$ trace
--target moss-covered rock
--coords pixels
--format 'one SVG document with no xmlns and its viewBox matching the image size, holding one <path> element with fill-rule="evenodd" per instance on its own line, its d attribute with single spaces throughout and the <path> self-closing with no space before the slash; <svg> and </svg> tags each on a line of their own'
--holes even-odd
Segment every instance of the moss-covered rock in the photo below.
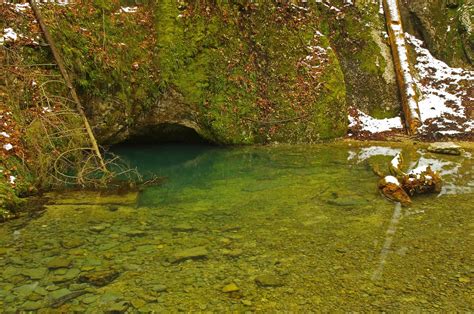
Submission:
<svg viewBox="0 0 474 314">
<path fill-rule="evenodd" d="M 91 2 L 82 6 L 44 8 L 47 21 L 69 67 L 73 71 L 75 83 L 102 142 L 118 142 L 161 124 L 179 124 L 192 128 L 210 141 L 227 144 L 259 143 L 272 141 L 287 142 L 310 142 L 344 135 L 346 131 L 346 88 L 340 64 L 328 38 L 317 30 L 321 28 L 321 21 L 316 12 L 290 4 L 274 3 L 267 5 L 242 2 L 217 4 L 205 1 L 195 2 L 165 0 L 140 7 L 136 13 L 122 13 L 118 1 L 105 4 Z"/>
<path fill-rule="evenodd" d="M 398 115 L 400 110 L 400 103 L 390 48 L 385 38 L 385 24 L 384 15 L 379 12 L 379 4 L 372 1 L 355 1 L 355 5 L 347 5 L 343 0 L 330 2 L 338 7 L 339 11 L 327 6 L 323 3 L 316 4 L 315 8 L 326 26 L 322 29 L 330 38 L 341 64 L 345 79 L 347 92 L 347 101 L 349 105 L 357 108 L 377 118 L 384 118 Z"/>
<path fill-rule="evenodd" d="M 31 177 L 28 170 L 22 165 L 18 158 L 14 157 L 10 157 L 0 161 L 0 222 L 11 218 L 25 205 L 26 201 L 18 196 L 27 192 L 31 183 Z"/>
<path fill-rule="evenodd" d="M 418 1 L 404 1 L 402 9 L 404 23 L 407 31 L 416 35 L 426 43 L 427 47 L 435 57 L 444 61 L 451 66 L 472 68 L 474 59 L 474 36 L 472 30 L 472 17 L 474 13 L 474 2 L 471 0 L 458 0 L 454 1 L 438 0 L 422 0 Z"/>
</svg>

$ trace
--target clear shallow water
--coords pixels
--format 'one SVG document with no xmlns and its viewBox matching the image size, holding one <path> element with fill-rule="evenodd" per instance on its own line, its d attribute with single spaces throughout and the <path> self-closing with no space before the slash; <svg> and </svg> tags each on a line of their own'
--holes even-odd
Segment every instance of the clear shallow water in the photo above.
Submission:
<svg viewBox="0 0 474 314">
<path fill-rule="evenodd" d="M 168 177 L 163 186 L 146 188 L 142 193 L 117 196 L 88 193 L 56 195 L 48 210 L 42 217 L 29 221 L 16 221 L 3 225 L 0 231 L 0 304 L 7 310 L 38 308 L 61 311 L 97 311 L 110 309 L 136 311 L 162 311 L 349 310 L 449 310 L 472 311 L 474 306 L 472 298 L 473 256 L 473 163 L 469 152 L 462 157 L 434 155 L 418 150 L 400 147 L 353 147 L 338 145 L 225 148 L 194 146 L 121 147 L 116 151 L 143 173 L 152 173 Z M 375 164 L 384 168 L 393 155 L 402 149 L 408 166 L 429 162 L 440 172 L 446 184 L 441 196 L 422 196 L 414 198 L 413 207 L 401 208 L 381 197 L 376 188 L 378 179 L 371 170 Z M 98 287 L 85 278 L 89 273 L 100 278 L 103 271 L 113 272 L 115 278 Z"/>
</svg>

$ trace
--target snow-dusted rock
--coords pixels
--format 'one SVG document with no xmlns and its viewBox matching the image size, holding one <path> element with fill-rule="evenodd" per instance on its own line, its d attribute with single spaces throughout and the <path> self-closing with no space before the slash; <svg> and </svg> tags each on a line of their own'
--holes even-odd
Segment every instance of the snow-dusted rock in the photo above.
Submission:
<svg viewBox="0 0 474 314">
<path fill-rule="evenodd" d="M 452 142 L 435 142 L 437 143 L 433 143 L 428 147 L 428 151 L 435 153 L 441 154 L 456 155 L 460 155 L 462 151 L 461 152 L 461 147 Z"/>
</svg>

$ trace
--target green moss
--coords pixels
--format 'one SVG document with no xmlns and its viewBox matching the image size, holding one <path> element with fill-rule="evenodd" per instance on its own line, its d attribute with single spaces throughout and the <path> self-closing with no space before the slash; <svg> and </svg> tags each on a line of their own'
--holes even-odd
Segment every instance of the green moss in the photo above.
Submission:
<svg viewBox="0 0 474 314">
<path fill-rule="evenodd" d="M 10 218 L 14 212 L 19 211 L 26 201 L 18 196 L 26 193 L 32 185 L 33 178 L 31 174 L 21 161 L 13 156 L 0 161 L 0 170 L 2 170 L 2 174 L 0 177 L 0 221 Z M 15 185 L 12 185 L 7 177 L 3 175 L 7 170 L 10 176 L 11 175 L 15 177 Z"/>
<path fill-rule="evenodd" d="M 466 13 L 466 17 L 472 16 L 474 6 L 468 1 L 459 1 L 459 6 L 456 8 L 447 8 L 445 0 L 430 1 L 408 2 L 406 5 L 410 11 L 410 15 L 405 17 L 405 21 L 408 26 L 410 31 L 414 32 L 422 37 L 431 53 L 437 58 L 442 60 L 451 66 L 458 67 L 472 67 L 472 54 L 468 53 L 473 50 L 466 38 L 465 28 L 460 21 L 462 15 Z M 468 24 L 473 24 L 469 21 Z M 469 12 L 465 10 L 472 10 Z"/>
<path fill-rule="evenodd" d="M 264 6 L 250 3 L 233 4 L 224 2 L 211 5 L 206 2 L 187 3 L 168 0 L 145 4 L 145 9 L 133 14 L 115 14 L 119 8 L 118 4 L 98 0 L 70 10 L 66 8 L 44 9 L 46 18 L 68 67 L 72 72 L 76 87 L 87 108 L 110 108 L 103 111 L 110 115 L 102 120 L 112 125 L 118 122 L 136 129 L 136 121 L 158 106 L 163 100 L 180 105 L 175 110 L 186 110 L 180 115 L 199 124 L 202 135 L 215 142 L 229 144 L 246 144 L 271 141 L 292 142 L 309 142 L 342 135 L 345 131 L 345 118 L 346 108 L 344 79 L 336 55 L 330 51 L 328 60 L 315 60 L 320 70 L 316 75 L 300 64 L 311 52 L 309 46 L 316 45 L 331 50 L 329 40 L 323 35 L 320 43 L 315 40 L 315 30 L 329 31 L 328 23 L 316 17 L 315 12 L 299 10 L 289 4 L 272 4 Z M 47 58 L 48 54 L 40 51 Z"/>
</svg>

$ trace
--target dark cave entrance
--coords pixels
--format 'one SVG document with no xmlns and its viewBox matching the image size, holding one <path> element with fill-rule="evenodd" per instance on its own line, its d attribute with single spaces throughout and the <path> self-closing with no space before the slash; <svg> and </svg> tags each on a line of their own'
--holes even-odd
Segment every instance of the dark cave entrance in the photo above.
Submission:
<svg viewBox="0 0 474 314">
<path fill-rule="evenodd" d="M 162 144 L 201 145 L 213 145 L 213 143 L 201 136 L 195 128 L 176 123 L 162 123 L 157 125 L 147 127 L 139 132 L 134 133 L 125 141 L 120 144 L 127 145 L 158 145 Z"/>
<path fill-rule="evenodd" d="M 201 157 L 220 149 L 221 147 L 200 135 L 198 127 L 190 123 L 185 123 L 189 126 L 177 123 L 162 123 L 152 126 L 141 128 L 139 132 L 132 133 L 127 140 L 111 146 L 109 152 L 120 158 L 133 168 L 137 168 L 146 178 L 148 174 L 155 174 L 166 175 L 168 171 L 179 171 L 175 169 L 189 169 L 193 164 L 198 164 Z"/>
</svg>

